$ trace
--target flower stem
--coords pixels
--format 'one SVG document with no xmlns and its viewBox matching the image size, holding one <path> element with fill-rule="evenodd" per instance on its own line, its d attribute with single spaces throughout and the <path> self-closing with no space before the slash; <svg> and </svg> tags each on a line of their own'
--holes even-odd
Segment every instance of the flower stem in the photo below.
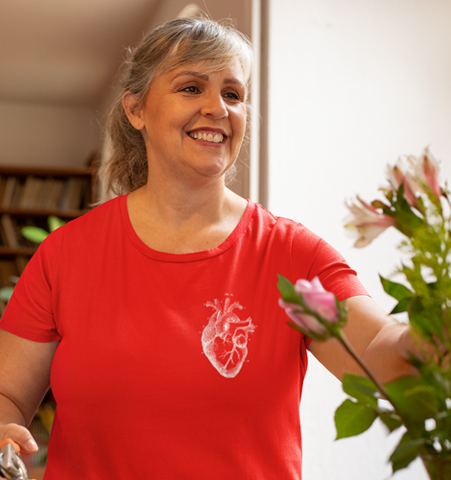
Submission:
<svg viewBox="0 0 451 480">
<path fill-rule="evenodd" d="M 377 388 L 384 398 L 390 402 L 398 416 L 401 418 L 402 422 L 406 425 L 405 419 L 392 400 L 391 400 L 387 391 L 383 384 L 376 378 L 351 345 L 344 334 L 340 329 L 337 336 L 338 339 L 357 362 L 361 367 L 367 375 L 369 379 L 373 381 Z"/>
<path fill-rule="evenodd" d="M 389 396 L 387 391 L 384 386 L 372 373 L 367 366 L 359 356 L 348 341 L 346 337 L 342 331 L 339 331 L 338 339 L 357 362 L 367 375 L 373 382 L 384 397 L 389 400 Z M 393 406 L 396 411 L 396 406 L 391 402 Z"/>
</svg>

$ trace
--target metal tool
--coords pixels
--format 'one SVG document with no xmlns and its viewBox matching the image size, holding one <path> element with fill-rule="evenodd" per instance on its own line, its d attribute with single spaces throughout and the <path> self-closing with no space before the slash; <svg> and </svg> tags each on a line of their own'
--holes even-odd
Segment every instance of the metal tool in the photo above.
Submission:
<svg viewBox="0 0 451 480">
<path fill-rule="evenodd" d="M 26 467 L 21 458 L 19 445 L 18 445 L 9 438 L 0 442 L 0 478 L 4 478 L 8 480 L 30 480 Z"/>
</svg>

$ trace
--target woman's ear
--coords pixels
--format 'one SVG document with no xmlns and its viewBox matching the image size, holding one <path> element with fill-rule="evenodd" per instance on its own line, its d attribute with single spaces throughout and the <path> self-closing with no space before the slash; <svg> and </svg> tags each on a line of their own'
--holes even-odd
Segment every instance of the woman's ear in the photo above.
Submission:
<svg viewBox="0 0 451 480">
<path fill-rule="evenodd" d="M 137 130 L 141 130 L 145 127 L 145 123 L 141 113 L 142 111 L 136 98 L 131 92 L 127 91 L 122 98 L 122 104 L 126 114 L 132 126 Z"/>
</svg>

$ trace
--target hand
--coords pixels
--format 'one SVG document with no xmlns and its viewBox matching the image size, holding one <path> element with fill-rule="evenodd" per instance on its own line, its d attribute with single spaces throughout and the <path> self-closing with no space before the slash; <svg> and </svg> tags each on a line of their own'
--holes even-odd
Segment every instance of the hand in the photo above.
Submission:
<svg viewBox="0 0 451 480">
<path fill-rule="evenodd" d="M 442 357 L 441 363 L 442 367 L 447 368 L 449 367 L 450 359 L 450 353 L 444 345 L 437 339 L 435 343 L 437 347 L 435 347 L 421 338 L 412 328 L 411 326 L 407 326 L 399 338 L 398 346 L 400 355 L 407 360 L 409 360 L 412 353 L 413 355 L 423 362 L 428 363 L 433 362 L 438 365 L 440 361 L 438 350 Z"/>
<path fill-rule="evenodd" d="M 38 447 L 34 439 L 28 429 L 20 425 L 11 423 L 0 427 L 0 441 L 6 438 L 9 438 L 19 445 L 20 449 L 20 453 L 26 455 L 34 453 L 38 451 Z"/>
</svg>

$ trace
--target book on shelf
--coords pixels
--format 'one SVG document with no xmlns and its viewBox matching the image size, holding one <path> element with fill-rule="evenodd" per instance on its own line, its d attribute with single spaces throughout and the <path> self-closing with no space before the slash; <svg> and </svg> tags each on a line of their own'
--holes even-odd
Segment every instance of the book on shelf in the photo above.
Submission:
<svg viewBox="0 0 451 480">
<path fill-rule="evenodd" d="M 20 202 L 16 205 L 18 208 L 25 209 L 29 208 L 29 206 L 32 202 L 33 191 L 35 190 L 35 185 L 36 179 L 32 176 L 28 176 L 25 180 L 23 188 L 23 193 L 21 197 Z"/>
<path fill-rule="evenodd" d="M 59 200 L 62 195 L 64 188 L 65 182 L 62 180 L 54 180 L 51 186 L 49 186 L 49 190 L 42 208 L 47 209 L 57 209 L 58 207 Z"/>
<path fill-rule="evenodd" d="M 47 206 L 47 202 L 52 188 L 55 181 L 55 179 L 50 177 L 43 180 L 42 188 L 40 190 L 39 194 L 37 198 L 37 203 L 36 208 L 40 209 L 44 209 L 48 208 Z"/>
<path fill-rule="evenodd" d="M 29 200 L 30 195 L 33 187 L 34 177 L 32 176 L 27 176 L 24 182 L 22 195 L 20 201 L 16 206 L 19 208 L 26 208 L 26 205 Z"/>
<path fill-rule="evenodd" d="M 12 217 L 8 214 L 3 214 L 0 218 L 0 229 L 2 244 L 11 248 L 35 248 L 36 244 L 32 242 L 23 236 L 21 232 L 21 228 L 26 225 L 18 223 L 16 219 Z M 33 221 L 32 225 L 36 226 Z M 27 221 L 27 225 L 31 224 Z"/>
<path fill-rule="evenodd" d="M 61 210 L 75 210 L 80 208 L 81 203 L 81 199 L 83 187 L 83 179 L 76 177 L 69 177 L 65 185 L 58 205 Z"/>
<path fill-rule="evenodd" d="M 2 287 L 9 286 L 14 286 L 17 280 L 19 274 L 18 267 L 14 259 L 0 258 L 0 281 Z"/>
<path fill-rule="evenodd" d="M 2 208 L 9 208 L 11 204 L 12 196 L 13 198 L 14 191 L 17 181 L 16 177 L 12 176 L 9 176 L 6 180 L 5 184 L 3 197 L 2 200 L 2 205 L 1 203 Z"/>
<path fill-rule="evenodd" d="M 16 182 L 12 198 L 11 199 L 10 208 L 15 208 L 20 204 L 23 192 L 23 184 L 18 181 L 16 181 Z"/>
<path fill-rule="evenodd" d="M 0 218 L 0 222 L 2 227 L 2 232 L 4 236 L 5 244 L 12 248 L 19 248 L 19 242 L 17 238 L 15 224 L 14 226 L 13 220 L 9 214 L 3 214 Z"/>
<path fill-rule="evenodd" d="M 0 177 L 0 208 L 2 204 L 5 191 L 6 183 L 7 179 L 5 177 L 1 176 Z"/>
</svg>

